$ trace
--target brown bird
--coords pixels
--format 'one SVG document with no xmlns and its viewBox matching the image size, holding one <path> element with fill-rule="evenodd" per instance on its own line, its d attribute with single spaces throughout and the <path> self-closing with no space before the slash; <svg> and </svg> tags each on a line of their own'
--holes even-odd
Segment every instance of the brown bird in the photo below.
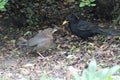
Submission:
<svg viewBox="0 0 120 80">
<path fill-rule="evenodd" d="M 44 52 L 48 49 L 54 46 L 53 38 L 53 34 L 56 30 L 57 29 L 48 28 L 46 29 L 42 30 L 44 31 L 40 30 L 38 34 L 37 34 L 32 38 L 28 40 L 28 41 L 21 44 L 20 45 L 20 46 L 25 47 L 30 47 L 32 52 L 36 51 L 39 55 L 42 55 L 38 52 Z"/>
</svg>

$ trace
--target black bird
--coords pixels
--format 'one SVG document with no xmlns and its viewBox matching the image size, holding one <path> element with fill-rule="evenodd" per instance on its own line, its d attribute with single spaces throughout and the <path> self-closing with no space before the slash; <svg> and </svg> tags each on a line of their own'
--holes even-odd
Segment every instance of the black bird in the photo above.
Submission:
<svg viewBox="0 0 120 80">
<path fill-rule="evenodd" d="M 90 37 L 91 37 L 98 34 L 103 35 L 110 35 L 115 36 L 116 34 L 112 32 L 108 31 L 105 30 L 101 28 L 97 25 L 93 23 L 85 21 L 79 20 L 75 15 L 71 14 L 66 17 L 64 23 L 63 21 L 63 25 L 67 23 L 69 23 L 68 27 L 69 27 L 71 32 L 75 35 L 82 38 L 83 40 L 87 40 L 89 36 Z"/>
</svg>

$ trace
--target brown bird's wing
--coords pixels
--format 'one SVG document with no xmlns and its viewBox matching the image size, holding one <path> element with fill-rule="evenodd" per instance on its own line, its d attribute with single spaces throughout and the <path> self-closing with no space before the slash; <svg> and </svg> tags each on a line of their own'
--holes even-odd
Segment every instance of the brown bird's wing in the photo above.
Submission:
<svg viewBox="0 0 120 80">
<path fill-rule="evenodd" d="M 52 46 L 53 42 L 53 40 L 48 38 L 44 39 L 44 41 L 40 41 L 34 49 L 34 50 L 39 51 L 39 52 L 44 51 L 48 49 Z"/>
<path fill-rule="evenodd" d="M 28 40 L 27 44 L 29 45 L 27 46 L 34 46 L 38 44 L 44 42 L 42 41 L 46 40 L 47 36 L 41 32 L 39 33 L 35 36 L 29 40 Z"/>
</svg>

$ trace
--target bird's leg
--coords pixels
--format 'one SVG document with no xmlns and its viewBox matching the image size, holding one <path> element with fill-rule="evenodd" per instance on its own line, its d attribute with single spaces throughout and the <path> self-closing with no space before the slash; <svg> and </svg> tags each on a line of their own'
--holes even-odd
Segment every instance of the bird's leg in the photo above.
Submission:
<svg viewBox="0 0 120 80">
<path fill-rule="evenodd" d="M 39 52 L 36 53 L 39 54 L 40 57 L 44 58 L 44 56 Z"/>
</svg>

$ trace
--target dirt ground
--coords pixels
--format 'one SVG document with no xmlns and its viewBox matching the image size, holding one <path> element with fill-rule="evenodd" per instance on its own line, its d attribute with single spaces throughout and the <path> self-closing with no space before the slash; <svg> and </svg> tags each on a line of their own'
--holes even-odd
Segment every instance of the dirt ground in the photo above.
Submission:
<svg viewBox="0 0 120 80">
<path fill-rule="evenodd" d="M 110 67 L 117 65 L 120 65 L 120 36 L 110 37 L 112 36 L 100 36 L 100 35 L 93 37 L 90 38 L 90 41 L 83 41 L 79 38 L 73 35 L 71 35 L 68 29 L 63 29 L 64 26 L 61 26 L 62 23 L 60 22 L 62 19 L 59 20 L 59 18 L 63 18 L 63 15 L 60 17 L 60 13 L 64 14 L 64 12 L 71 12 L 69 8 L 68 7 L 67 9 L 68 5 L 62 6 L 63 2 L 62 4 L 57 3 L 57 6 L 49 5 L 54 7 L 51 9 L 45 5 L 43 5 L 43 9 L 45 6 L 45 10 L 41 9 L 41 10 L 50 12 L 45 14 L 53 14 L 48 17 L 56 18 L 56 19 L 52 21 L 54 22 L 53 25 L 43 25 L 49 27 L 56 28 L 59 30 L 58 31 L 54 33 L 54 43 L 56 43 L 56 47 L 57 48 L 48 50 L 44 53 L 42 53 L 43 57 L 40 56 L 36 53 L 28 53 L 24 50 L 26 49 L 21 48 L 16 45 L 18 38 L 23 37 L 27 39 L 31 37 L 36 34 L 39 29 L 30 30 L 31 34 L 27 33 L 30 35 L 25 34 L 28 30 L 24 28 L 13 27 L 9 27 L 9 24 L 5 23 L 7 25 L 5 26 L 1 25 L 1 21 L 0 24 L 0 80 L 41 80 L 41 76 L 42 76 L 46 74 L 50 79 L 51 77 L 55 80 L 66 80 L 68 73 L 68 67 L 71 66 L 78 70 L 79 75 L 85 68 L 87 68 L 88 64 L 92 58 L 96 59 L 97 64 L 99 64 L 99 68 Z M 49 20 L 42 20 L 48 22 L 45 22 L 51 24 L 52 20 L 48 19 Z M 77 11 L 76 14 L 80 14 L 79 7 Z M 53 16 L 55 15 L 53 12 L 59 13 L 59 15 Z M 70 8 L 76 7 L 72 3 L 72 5 Z M 120 25 L 117 25 L 116 28 L 120 28 Z M 57 7 L 58 7 L 57 11 L 53 10 Z M 113 23 L 109 23 L 110 26 Z M 58 20 L 56 23 L 57 18 Z M 24 23 L 22 22 L 21 22 L 19 23 Z"/>
<path fill-rule="evenodd" d="M 45 74 L 46 74 L 50 77 L 53 77 L 54 79 L 55 80 L 65 80 L 67 77 L 67 69 L 69 66 L 73 66 L 74 68 L 78 69 L 78 72 L 81 73 L 83 69 L 87 68 L 87 65 L 92 58 L 94 57 L 99 65 L 103 68 L 104 67 L 110 67 L 116 65 L 120 65 L 120 40 L 116 37 L 97 36 L 90 38 L 93 40 L 89 41 L 81 41 L 81 39 L 75 36 L 68 34 L 67 31 L 65 32 L 61 29 L 63 28 L 58 29 L 58 31 L 54 33 L 55 43 L 57 44 L 57 48 L 52 50 L 49 50 L 42 54 L 45 57 L 42 57 L 36 54 L 37 53 L 32 53 L 28 54 L 22 50 L 22 49 L 17 46 L 16 47 L 17 39 L 22 36 L 23 36 L 23 32 L 22 30 L 9 28 L 1 25 L 0 28 L 1 31 L 0 36 L 0 74 L 2 79 L 5 78 L 9 80 L 40 80 L 41 76 Z M 59 26 L 61 25 L 56 25 Z M 67 34 L 62 34 L 65 33 Z"/>
</svg>

